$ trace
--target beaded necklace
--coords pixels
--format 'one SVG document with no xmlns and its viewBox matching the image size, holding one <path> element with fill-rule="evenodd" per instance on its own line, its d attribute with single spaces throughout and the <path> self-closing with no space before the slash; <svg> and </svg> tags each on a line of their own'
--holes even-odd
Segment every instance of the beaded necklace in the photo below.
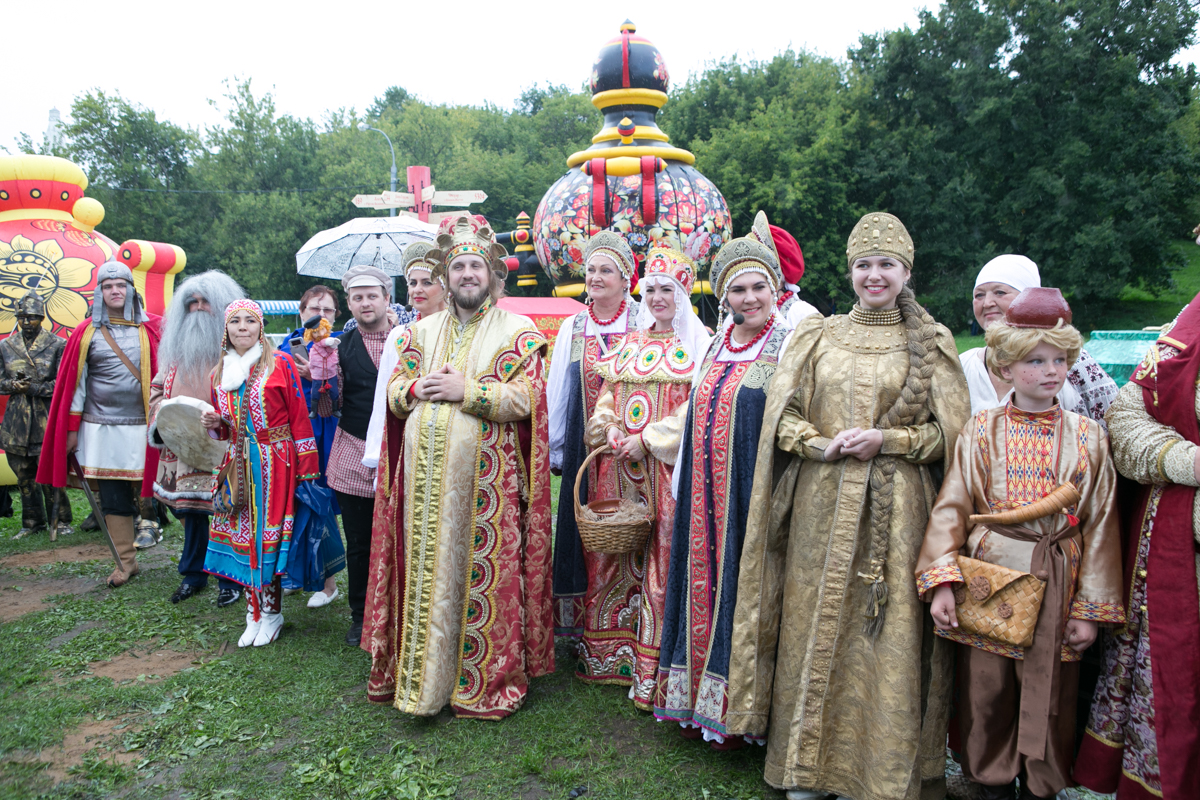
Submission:
<svg viewBox="0 0 1200 800">
<path fill-rule="evenodd" d="M 856 303 L 851 309 L 849 315 L 852 321 L 861 324 L 875 326 L 896 325 L 903 321 L 902 313 L 899 308 L 883 309 L 863 309 Z"/>
<path fill-rule="evenodd" d="M 733 343 L 732 336 L 733 331 L 736 326 L 732 325 L 727 328 L 724 342 L 724 346 L 727 351 L 734 354 L 739 354 L 748 350 L 768 334 L 771 330 L 774 324 L 775 319 L 773 314 L 760 331 L 748 342 L 743 345 L 736 345 Z"/>
<path fill-rule="evenodd" d="M 626 311 L 626 300 L 623 298 L 619 307 L 615 315 L 610 319 L 606 320 L 602 320 L 598 318 L 592 305 L 587 306 L 589 315 L 595 324 L 599 327 L 604 327 L 612 324 Z"/>
<path fill-rule="evenodd" d="M 782 308 L 785 303 L 791 298 L 795 295 L 795 292 L 788 290 L 780 296 L 777 302 L 777 308 Z"/>
</svg>

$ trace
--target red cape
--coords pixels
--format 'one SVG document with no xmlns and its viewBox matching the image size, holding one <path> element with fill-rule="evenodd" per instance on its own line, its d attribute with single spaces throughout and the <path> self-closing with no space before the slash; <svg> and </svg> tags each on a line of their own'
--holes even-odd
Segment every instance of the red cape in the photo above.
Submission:
<svg viewBox="0 0 1200 800">
<path fill-rule="evenodd" d="M 78 417 L 71 419 L 70 408 L 79 379 L 80 351 L 85 332 L 92 326 L 92 319 L 88 316 L 70 334 L 62 357 L 49 412 L 37 475 L 37 483 L 65 488 L 69 471 L 65 452 L 67 433 L 80 427 Z M 157 374 L 157 350 L 159 345 L 161 316 L 147 313 L 148 320 L 143 324 L 150 345 L 149 366 L 151 378 Z M 153 497 L 153 485 L 157 471 L 159 452 L 147 444 L 141 495 L 145 497 Z"/>
</svg>

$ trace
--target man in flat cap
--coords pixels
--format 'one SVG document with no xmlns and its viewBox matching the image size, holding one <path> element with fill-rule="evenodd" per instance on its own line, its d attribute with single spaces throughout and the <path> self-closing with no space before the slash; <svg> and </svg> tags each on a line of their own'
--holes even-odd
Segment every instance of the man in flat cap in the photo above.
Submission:
<svg viewBox="0 0 1200 800">
<path fill-rule="evenodd" d="M 72 520 L 71 507 L 64 490 L 41 486 L 35 482 L 39 458 L 47 424 L 49 406 L 66 341 L 42 326 L 45 316 L 44 300 L 34 288 L 17 302 L 16 315 L 17 328 L 0 345 L 0 393 L 9 396 L 0 430 L 0 444 L 15 475 L 22 502 L 22 526 L 15 539 L 45 528 L 48 520 L 52 531 L 59 535 L 71 534 L 69 524 Z"/>
<path fill-rule="evenodd" d="M 112 260 L 98 268 L 91 315 L 78 325 L 68 339 L 53 394 L 37 477 L 39 483 L 56 487 L 67 486 L 68 456 L 74 452 L 86 478 L 97 482 L 100 506 L 120 560 L 107 582 L 110 587 L 119 587 L 137 573 L 134 519 L 138 511 L 138 497 L 150 497 L 159 454 L 146 443 L 151 378 L 156 374 L 160 317 L 145 312 L 128 266 Z"/>
<path fill-rule="evenodd" d="M 346 557 L 351 625 L 346 637 L 347 644 L 357 647 L 361 639 L 370 553 L 375 491 L 375 470 L 362 465 L 367 431 L 372 411 L 380 358 L 391 327 L 388 315 L 392 279 L 374 266 L 354 266 L 342 278 L 348 307 L 358 326 L 342 336 L 338 350 L 341 394 L 341 416 L 334 438 L 326 474 L 328 485 L 335 492 L 340 507 L 347 546 Z M 317 592 L 309 602 L 310 606 L 327 604 L 326 592 Z"/>
</svg>

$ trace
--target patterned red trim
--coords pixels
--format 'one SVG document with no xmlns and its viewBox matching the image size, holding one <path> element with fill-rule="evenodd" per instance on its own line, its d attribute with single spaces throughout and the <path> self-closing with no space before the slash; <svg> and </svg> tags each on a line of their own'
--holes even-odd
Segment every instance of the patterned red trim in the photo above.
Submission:
<svg viewBox="0 0 1200 800">
<path fill-rule="evenodd" d="M 986 652 L 1016 660 L 1024 660 L 1024 648 L 1003 644 L 986 638 L 977 634 L 966 633 L 960 630 L 953 630 L 945 631 L 935 628 L 934 633 L 941 637 L 963 645 L 975 647 Z M 1060 662 L 1076 662 L 1082 660 L 1082 654 L 1075 651 L 1063 645 L 1060 650 Z"/>
</svg>

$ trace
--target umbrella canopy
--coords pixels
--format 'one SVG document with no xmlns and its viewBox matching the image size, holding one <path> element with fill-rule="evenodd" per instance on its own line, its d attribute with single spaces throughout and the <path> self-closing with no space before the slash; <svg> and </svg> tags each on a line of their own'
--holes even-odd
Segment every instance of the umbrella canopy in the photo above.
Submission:
<svg viewBox="0 0 1200 800">
<path fill-rule="evenodd" d="M 375 265 L 393 277 L 402 277 L 402 250 L 415 241 L 434 241 L 438 226 L 408 216 L 355 218 L 335 228 L 319 232 L 304 244 L 296 256 L 298 274 L 321 278 L 340 279 L 352 265 Z"/>
</svg>

